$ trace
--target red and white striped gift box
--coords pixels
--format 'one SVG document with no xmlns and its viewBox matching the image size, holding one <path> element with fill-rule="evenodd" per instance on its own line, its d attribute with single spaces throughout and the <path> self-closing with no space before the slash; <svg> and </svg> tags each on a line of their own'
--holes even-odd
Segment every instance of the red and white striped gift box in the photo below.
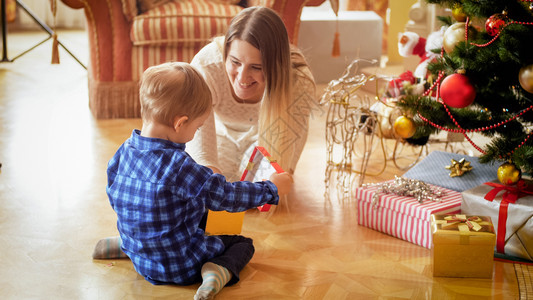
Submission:
<svg viewBox="0 0 533 300">
<path fill-rule="evenodd" d="M 427 200 L 420 204 L 414 197 L 399 196 L 394 194 L 379 193 L 379 200 L 376 204 L 372 204 L 372 198 L 378 189 L 378 186 L 361 187 L 356 189 L 356 197 L 358 201 L 358 223 L 364 226 L 393 236 L 430 249 L 432 246 L 432 237 L 430 221 L 431 214 L 437 214 L 460 213 L 461 203 L 462 197 L 460 192 L 455 191 L 433 185 L 431 186 L 445 192 L 440 202 Z"/>
</svg>

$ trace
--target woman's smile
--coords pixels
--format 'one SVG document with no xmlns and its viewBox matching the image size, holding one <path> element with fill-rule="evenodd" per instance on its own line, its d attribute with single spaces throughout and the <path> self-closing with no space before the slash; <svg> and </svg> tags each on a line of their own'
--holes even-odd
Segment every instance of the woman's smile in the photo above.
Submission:
<svg viewBox="0 0 533 300">
<path fill-rule="evenodd" d="M 227 58 L 226 59 L 226 71 L 234 92 L 235 97 L 239 100 L 250 102 L 257 102 L 261 100 L 263 96 L 265 88 L 265 78 L 263 73 L 261 55 L 260 51 L 249 43 L 241 40 L 235 39 L 230 45 Z"/>
</svg>

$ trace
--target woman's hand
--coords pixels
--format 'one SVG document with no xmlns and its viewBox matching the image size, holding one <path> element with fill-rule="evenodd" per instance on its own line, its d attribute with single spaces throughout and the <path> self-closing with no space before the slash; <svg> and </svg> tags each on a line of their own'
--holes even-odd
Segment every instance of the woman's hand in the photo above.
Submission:
<svg viewBox="0 0 533 300">
<path fill-rule="evenodd" d="M 271 181 L 275 184 L 278 190 L 278 195 L 285 195 L 289 193 L 292 188 L 293 180 L 293 179 L 292 175 L 286 172 L 280 174 L 276 173 L 275 173 L 271 175 L 270 180 Z"/>
</svg>

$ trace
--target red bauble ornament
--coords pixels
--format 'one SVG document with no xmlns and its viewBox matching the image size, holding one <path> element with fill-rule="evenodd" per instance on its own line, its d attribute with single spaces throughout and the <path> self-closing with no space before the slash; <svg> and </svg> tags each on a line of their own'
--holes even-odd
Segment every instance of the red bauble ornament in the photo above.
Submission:
<svg viewBox="0 0 533 300">
<path fill-rule="evenodd" d="M 468 106 L 473 103 L 476 96 L 476 92 L 470 81 L 468 77 L 460 73 L 456 73 L 448 76 L 442 81 L 440 88 L 440 95 L 445 104 L 451 107 L 456 108 L 463 108 Z"/>
<path fill-rule="evenodd" d="M 507 20 L 507 16 L 504 14 L 495 14 L 490 17 L 487 20 L 485 24 L 485 28 L 487 33 L 491 36 L 495 36 L 499 34 L 501 30 L 503 25 L 505 25 L 505 24 Z"/>
</svg>

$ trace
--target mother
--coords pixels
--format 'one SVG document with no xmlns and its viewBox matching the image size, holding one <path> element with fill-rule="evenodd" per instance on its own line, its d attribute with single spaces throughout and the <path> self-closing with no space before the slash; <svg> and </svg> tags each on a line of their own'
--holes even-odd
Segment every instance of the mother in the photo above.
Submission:
<svg viewBox="0 0 533 300">
<path fill-rule="evenodd" d="M 255 145 L 263 146 L 287 172 L 293 174 L 307 138 L 308 121 L 312 108 L 316 106 L 314 79 L 302 54 L 295 47 L 291 47 L 284 23 L 274 10 L 264 7 L 252 7 L 245 9 L 232 20 L 225 37 L 217 37 L 194 57 L 191 64 L 199 70 L 206 80 L 213 96 L 213 113 L 195 137 L 187 146 L 187 150 L 199 163 L 210 167 L 216 172 L 224 174 L 230 180 L 238 180 Z"/>
<path fill-rule="evenodd" d="M 198 69 L 207 82 L 213 96 L 213 108 L 212 113 L 191 142 L 187 144 L 187 151 L 199 163 L 209 167 L 215 172 L 225 175 L 229 181 L 238 181 L 255 145 L 264 146 L 286 172 L 293 174 L 307 139 L 309 118 L 313 108 L 317 107 L 315 93 L 315 84 L 310 70 L 301 52 L 290 44 L 284 23 L 274 10 L 264 7 L 251 7 L 243 10 L 232 20 L 225 37 L 218 37 L 198 52 L 190 64 Z M 98 242 L 93 253 L 93 258 L 113 258 L 126 257 L 120 248 L 121 242 L 119 236 L 102 239 Z"/>
</svg>

